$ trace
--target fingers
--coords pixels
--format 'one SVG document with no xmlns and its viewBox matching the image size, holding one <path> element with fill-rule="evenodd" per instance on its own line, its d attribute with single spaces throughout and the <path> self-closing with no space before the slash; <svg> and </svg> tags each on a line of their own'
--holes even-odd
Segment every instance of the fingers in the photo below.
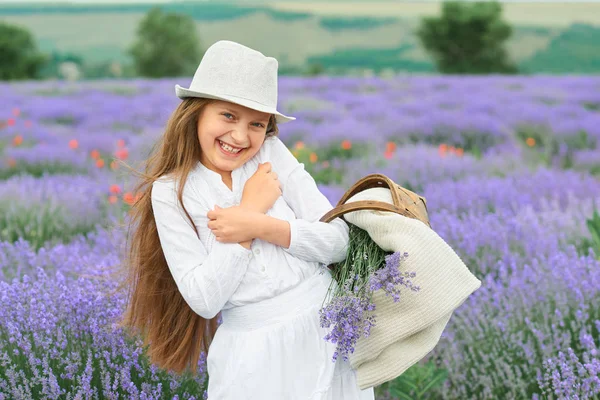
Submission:
<svg viewBox="0 0 600 400">
<path fill-rule="evenodd" d="M 217 218 L 218 217 L 218 213 L 221 208 L 217 205 L 215 205 L 213 210 L 209 210 L 207 214 L 207 217 L 211 220 L 213 220 Z"/>
<path fill-rule="evenodd" d="M 268 175 L 274 179 L 278 179 L 278 174 L 272 170 L 272 165 L 270 162 L 267 162 L 259 164 L 259 170 L 265 173 L 270 174 Z"/>
<path fill-rule="evenodd" d="M 272 166 L 270 162 L 267 162 L 260 164 L 259 168 L 263 169 L 265 171 L 263 172 L 270 173 L 272 170 Z"/>
</svg>

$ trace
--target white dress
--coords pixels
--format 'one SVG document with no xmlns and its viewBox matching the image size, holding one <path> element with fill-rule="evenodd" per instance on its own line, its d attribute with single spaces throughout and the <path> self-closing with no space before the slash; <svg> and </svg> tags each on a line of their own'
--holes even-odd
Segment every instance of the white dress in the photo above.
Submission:
<svg viewBox="0 0 600 400">
<path fill-rule="evenodd" d="M 198 231 L 197 237 L 177 201 L 175 181 L 166 176 L 153 183 L 152 204 L 162 249 L 177 286 L 185 300 L 196 313 L 209 320 L 222 311 L 223 323 L 219 326 L 206 358 L 209 377 L 208 396 L 209 400 L 238 400 L 242 399 L 279 400 L 374 400 L 373 387 L 361 391 L 357 386 L 355 372 L 341 357 L 336 363 L 332 361 L 335 345 L 323 339 L 328 330 L 320 327 L 318 311 L 323 305 L 328 287 L 332 280 L 330 273 L 320 265 L 344 260 L 348 242 L 348 225 L 340 219 L 327 223 L 317 221 L 333 206 L 319 190 L 315 182 L 278 137 L 266 138 L 259 152 L 242 166 L 232 172 L 232 191 L 223 183 L 220 175 L 199 162 L 189 175 L 184 188 L 183 202 Z M 290 222 L 291 242 L 288 249 L 258 239 L 254 240 L 250 250 L 236 243 L 218 243 L 208 226 L 207 212 L 217 205 L 224 208 L 239 204 L 244 185 L 261 163 L 270 161 L 282 184 L 283 194 L 266 215 Z"/>
</svg>

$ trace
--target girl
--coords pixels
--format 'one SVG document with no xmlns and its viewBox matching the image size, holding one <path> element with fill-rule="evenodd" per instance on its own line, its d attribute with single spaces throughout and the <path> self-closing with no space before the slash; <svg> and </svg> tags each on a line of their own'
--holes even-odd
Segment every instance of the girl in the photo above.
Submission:
<svg viewBox="0 0 600 400">
<path fill-rule="evenodd" d="M 159 366 L 179 372 L 189 368 L 196 371 L 201 350 L 207 351 L 208 395 L 209 400 L 309 400 L 353 400 L 374 399 L 373 388 L 361 391 L 357 385 L 354 371 L 341 358 L 332 363 L 335 345 L 324 340 L 327 330 L 320 327 L 318 313 L 332 279 L 329 271 L 320 266 L 344 260 L 348 241 L 348 226 L 341 218 L 325 224 L 317 220 L 333 207 L 318 189 L 315 182 L 277 136 L 278 124 L 295 120 L 277 111 L 277 61 L 243 45 L 229 41 L 219 41 L 207 50 L 188 89 L 176 85 L 176 95 L 183 100 L 171 116 L 158 150 L 148 161 L 145 193 L 134 207 L 132 224 L 136 225 L 129 254 L 131 291 L 124 323 L 145 330 L 150 359 Z M 216 324 L 220 314 L 223 324 Z"/>
</svg>

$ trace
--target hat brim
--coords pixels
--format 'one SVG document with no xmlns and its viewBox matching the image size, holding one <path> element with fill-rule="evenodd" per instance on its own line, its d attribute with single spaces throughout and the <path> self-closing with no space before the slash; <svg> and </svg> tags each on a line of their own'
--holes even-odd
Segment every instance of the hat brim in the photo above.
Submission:
<svg viewBox="0 0 600 400">
<path fill-rule="evenodd" d="M 259 111 L 275 115 L 276 121 L 280 124 L 292 121 L 296 119 L 295 117 L 287 116 L 270 107 L 251 100 L 246 99 L 235 96 L 223 95 L 220 96 L 212 94 L 195 91 L 176 85 L 175 88 L 176 95 L 181 99 L 189 98 L 189 97 L 214 99 L 226 101 L 234 103 Z"/>
</svg>

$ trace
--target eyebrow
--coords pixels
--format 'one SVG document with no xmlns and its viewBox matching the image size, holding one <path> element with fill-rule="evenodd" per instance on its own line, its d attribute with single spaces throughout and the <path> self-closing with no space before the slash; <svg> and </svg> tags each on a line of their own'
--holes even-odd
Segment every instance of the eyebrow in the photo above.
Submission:
<svg viewBox="0 0 600 400">
<path fill-rule="evenodd" d="M 226 107 L 221 107 L 222 111 L 223 110 L 237 114 L 241 113 L 240 112 L 230 108 Z M 270 118 L 271 117 L 267 116 L 265 117 L 261 117 L 257 118 L 257 121 L 266 122 L 268 122 Z"/>
</svg>

